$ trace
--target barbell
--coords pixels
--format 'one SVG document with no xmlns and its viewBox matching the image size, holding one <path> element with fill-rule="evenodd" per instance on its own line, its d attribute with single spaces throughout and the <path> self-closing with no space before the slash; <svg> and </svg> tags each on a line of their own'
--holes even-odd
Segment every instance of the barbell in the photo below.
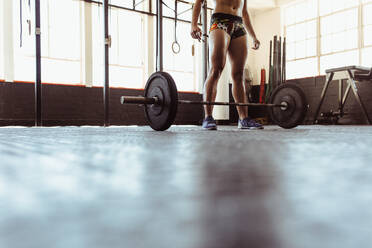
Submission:
<svg viewBox="0 0 372 248">
<path fill-rule="evenodd" d="M 203 101 L 199 101 L 179 100 L 176 84 L 171 75 L 165 72 L 154 72 L 149 78 L 146 84 L 144 92 L 144 96 L 121 96 L 121 104 L 143 104 L 146 118 L 151 128 L 157 131 L 163 131 L 168 129 L 173 123 L 177 115 L 178 104 L 214 105 L 252 106 L 257 107 L 268 107 L 271 119 L 279 126 L 287 129 L 296 127 L 302 123 L 306 115 L 308 106 L 305 95 L 300 87 L 292 83 L 286 83 L 281 85 L 272 92 L 270 99 L 270 103 L 266 104 L 252 103 L 209 102 Z"/>
</svg>

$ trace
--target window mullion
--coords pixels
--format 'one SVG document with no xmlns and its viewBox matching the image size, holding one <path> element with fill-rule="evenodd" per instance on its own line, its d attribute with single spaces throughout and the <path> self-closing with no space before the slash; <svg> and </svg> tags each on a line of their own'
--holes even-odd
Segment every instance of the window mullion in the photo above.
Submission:
<svg viewBox="0 0 372 248">
<path fill-rule="evenodd" d="M 363 22 L 363 9 L 362 0 L 359 0 L 358 15 L 358 40 L 359 58 L 359 65 L 363 64 L 362 63 L 362 48 L 364 47 L 364 43 Z"/>
<path fill-rule="evenodd" d="M 318 75 L 321 75 L 320 69 L 320 65 L 321 47 L 321 33 L 320 16 L 320 0 L 317 0 L 317 65 Z"/>
<path fill-rule="evenodd" d="M 119 45 L 120 43 L 120 31 L 119 24 L 120 26 L 119 21 L 120 15 L 122 14 L 121 12 L 117 10 L 116 13 L 116 32 L 117 30 L 116 36 L 117 34 L 116 41 L 116 56 L 117 54 L 116 61 L 117 59 L 116 63 L 119 64 L 123 63 L 122 62 L 120 58 L 120 50 L 121 50 Z"/>
</svg>

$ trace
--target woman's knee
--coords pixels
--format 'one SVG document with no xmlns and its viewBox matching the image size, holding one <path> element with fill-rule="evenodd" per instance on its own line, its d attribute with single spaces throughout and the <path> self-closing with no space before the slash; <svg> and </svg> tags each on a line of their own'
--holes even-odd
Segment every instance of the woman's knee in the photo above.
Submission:
<svg viewBox="0 0 372 248">
<path fill-rule="evenodd" d="M 234 82 L 242 82 L 243 80 L 243 71 L 235 71 L 233 72 L 232 73 L 232 77 Z"/>
<path fill-rule="evenodd" d="M 210 70 L 210 74 L 213 79 L 219 79 L 221 75 L 223 70 L 223 66 L 222 65 L 218 65 L 216 66 L 212 66 Z"/>
</svg>

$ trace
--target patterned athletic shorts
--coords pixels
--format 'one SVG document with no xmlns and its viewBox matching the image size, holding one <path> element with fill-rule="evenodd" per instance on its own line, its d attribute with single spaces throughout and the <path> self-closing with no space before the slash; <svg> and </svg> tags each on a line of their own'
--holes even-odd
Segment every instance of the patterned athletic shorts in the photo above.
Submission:
<svg viewBox="0 0 372 248">
<path fill-rule="evenodd" d="M 247 33 L 245 28 L 241 17 L 223 13 L 214 13 L 211 18 L 211 23 L 210 32 L 217 29 L 221 29 L 228 33 L 230 35 L 231 39 L 233 39 L 246 35 Z"/>
</svg>

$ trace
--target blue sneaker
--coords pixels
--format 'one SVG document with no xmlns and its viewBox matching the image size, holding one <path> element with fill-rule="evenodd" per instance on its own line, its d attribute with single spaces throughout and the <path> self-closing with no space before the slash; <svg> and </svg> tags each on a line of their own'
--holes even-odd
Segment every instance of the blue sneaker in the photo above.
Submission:
<svg viewBox="0 0 372 248">
<path fill-rule="evenodd" d="M 259 123 L 258 123 L 254 120 L 248 117 L 242 120 L 239 119 L 238 126 L 239 129 L 247 129 L 251 130 L 264 129 L 264 127 Z"/>
<path fill-rule="evenodd" d="M 203 122 L 202 127 L 203 129 L 208 130 L 217 130 L 217 127 L 216 122 L 212 116 L 208 116 Z"/>
</svg>

